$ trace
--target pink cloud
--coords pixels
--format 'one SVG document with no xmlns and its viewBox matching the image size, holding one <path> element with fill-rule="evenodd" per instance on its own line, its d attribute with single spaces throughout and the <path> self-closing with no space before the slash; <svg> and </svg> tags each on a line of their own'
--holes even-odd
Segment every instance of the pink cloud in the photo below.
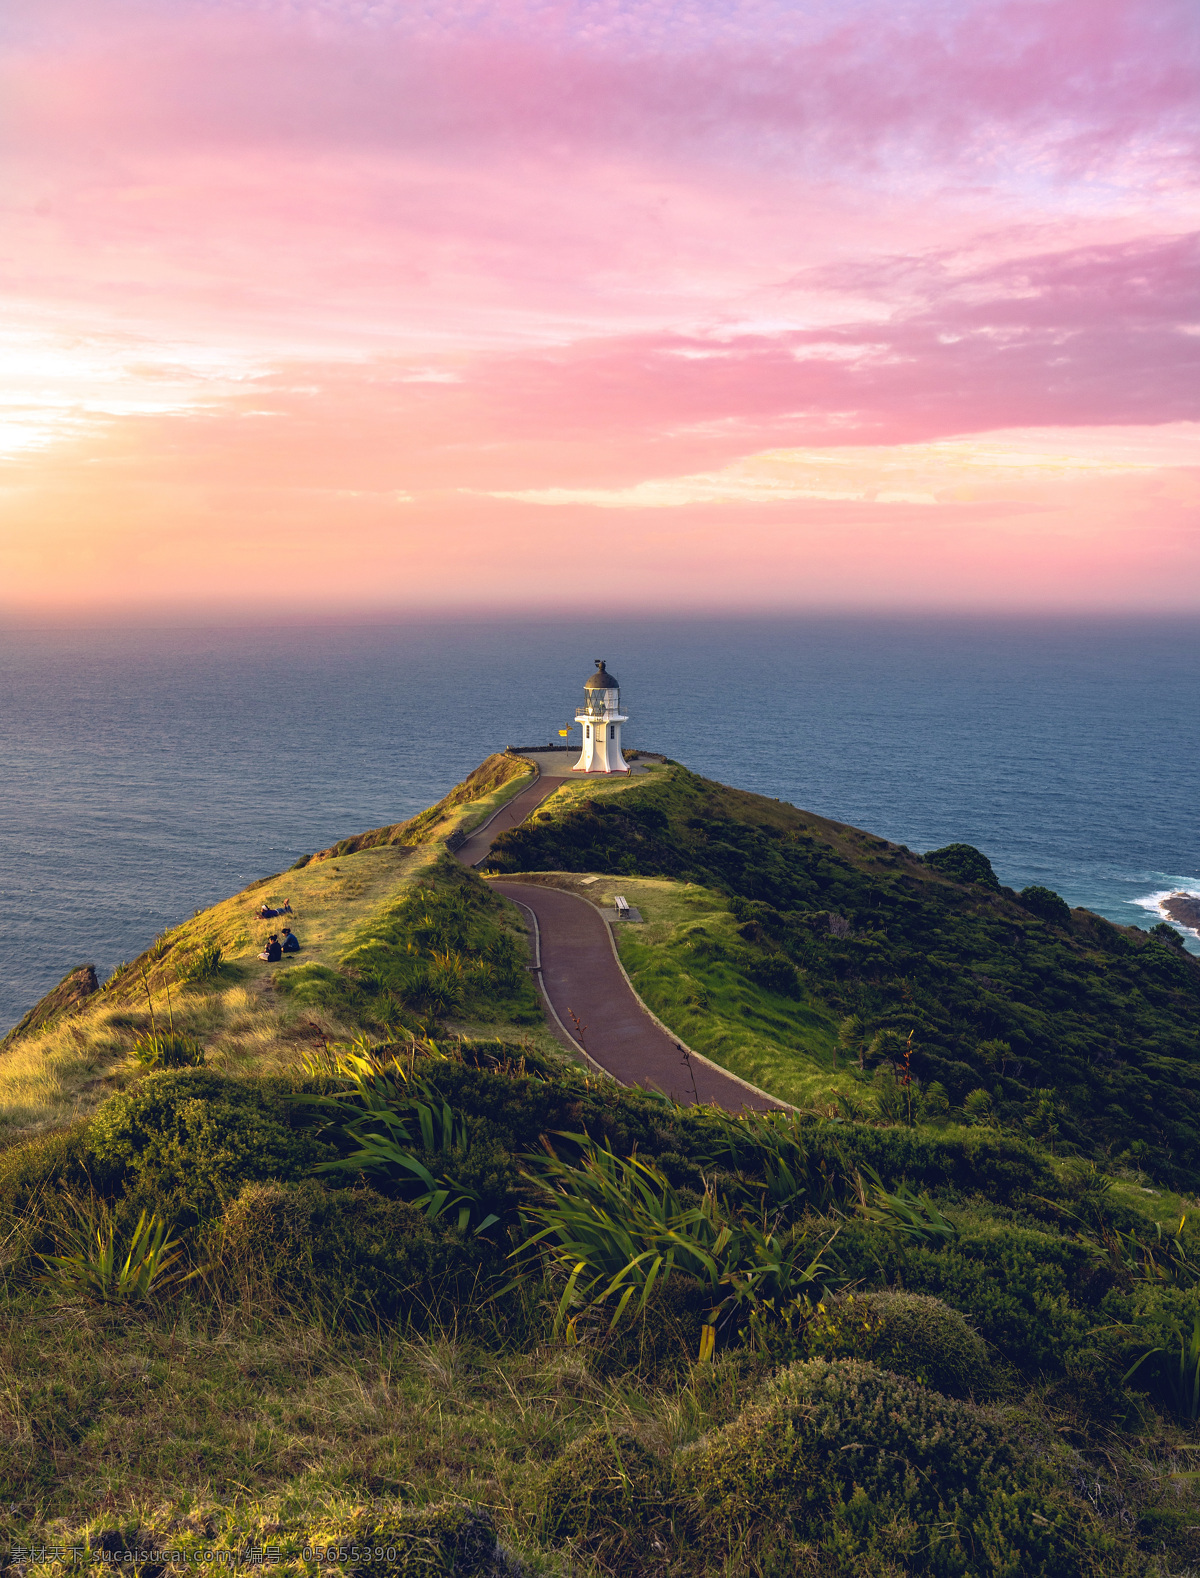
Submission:
<svg viewBox="0 0 1200 1578">
<path fill-rule="evenodd" d="M 492 150 L 561 139 L 570 145 L 740 158 L 789 157 L 809 141 L 827 167 L 879 156 L 894 138 L 911 138 L 944 156 L 1006 157 L 997 139 L 1029 136 L 1074 169 L 1157 129 L 1194 148 L 1198 56 L 1194 10 L 1177 0 L 1011 0 L 950 8 L 930 5 L 906 10 L 876 3 L 799 11 L 787 6 L 685 8 L 619 5 L 441 8 L 327 6 L 299 14 L 288 6 L 116 4 L 99 13 L 78 4 L 47 5 L 43 29 L 31 24 L 15 49 L 23 124 L 39 137 L 98 132 L 121 144 L 148 135 L 213 147 L 234 143 L 382 147 L 451 158 L 466 145 Z"/>
<path fill-rule="evenodd" d="M 430 602 L 522 586 L 558 598 L 576 584 L 593 513 L 580 503 L 548 511 L 485 494 L 614 488 L 719 469 L 769 448 L 908 444 L 999 429 L 1178 423 L 1199 417 L 1195 209 L 1198 51 L 1195 9 L 1174 0 L 984 0 L 957 5 L 715 3 L 698 10 L 651 0 L 565 5 L 263 4 L 45 0 L 0 41 L 0 90 L 6 102 L 0 279 L 29 370 L 0 371 L 0 435 L 15 433 L 0 517 L 0 570 L 25 599 L 51 594 L 65 556 L 98 597 L 114 563 L 151 597 L 183 583 L 210 598 L 235 575 L 246 596 L 349 596 L 362 563 L 378 564 L 389 596 Z M 1049 596 L 1171 598 L 1193 573 L 1194 493 L 1168 468 L 1100 487 L 1080 478 L 951 507 L 722 504 L 605 515 L 642 599 L 801 596 L 911 598 L 936 578 L 951 596 L 1015 595 L 1035 565 Z M 446 545 L 473 570 L 446 582 Z M 288 521 L 293 549 L 281 560 L 272 538 Z"/>
</svg>

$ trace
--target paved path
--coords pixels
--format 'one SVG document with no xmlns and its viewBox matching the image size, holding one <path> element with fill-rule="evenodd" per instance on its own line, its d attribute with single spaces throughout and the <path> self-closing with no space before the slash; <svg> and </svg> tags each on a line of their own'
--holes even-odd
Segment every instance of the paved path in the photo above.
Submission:
<svg viewBox="0 0 1200 1578">
<path fill-rule="evenodd" d="M 535 779 L 500 808 L 490 819 L 475 830 L 455 853 L 460 861 L 467 866 L 476 866 L 487 853 L 496 836 L 523 823 L 538 804 L 556 790 L 562 782 L 562 778 L 542 776 Z"/>
<path fill-rule="evenodd" d="M 681 1046 L 680 1042 L 652 1018 L 632 989 L 619 964 L 608 922 L 594 905 L 572 893 L 517 878 L 492 879 L 494 889 L 524 908 L 535 922 L 540 983 L 565 1042 L 580 1045 L 591 1060 L 623 1083 L 657 1088 L 681 1103 L 711 1102 L 734 1112 L 746 1107 L 765 1111 L 782 1105 Z M 499 833 L 520 824 L 563 780 L 543 776 L 518 794 L 455 853 L 465 865 L 478 865 Z"/>
<path fill-rule="evenodd" d="M 490 886 L 532 913 L 537 922 L 543 991 L 568 1035 L 581 1044 L 588 1056 L 625 1085 L 639 1084 L 660 1090 L 682 1103 L 712 1102 L 734 1112 L 746 1106 L 765 1111 L 780 1105 L 693 1053 L 686 1056 L 680 1043 L 651 1018 L 631 988 L 617 960 L 608 924 L 593 904 L 570 892 L 516 879 L 493 879 Z"/>
</svg>

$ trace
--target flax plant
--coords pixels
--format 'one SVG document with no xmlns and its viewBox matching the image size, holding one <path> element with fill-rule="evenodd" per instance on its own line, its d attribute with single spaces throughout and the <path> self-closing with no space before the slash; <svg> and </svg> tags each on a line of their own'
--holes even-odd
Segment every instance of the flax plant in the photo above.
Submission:
<svg viewBox="0 0 1200 1578">
<path fill-rule="evenodd" d="M 711 1115 L 716 1141 L 710 1152 L 711 1163 L 731 1168 L 736 1173 L 761 1174 L 762 1182 L 743 1182 L 746 1194 L 759 1194 L 764 1208 L 788 1212 L 802 1208 L 824 1215 L 851 1191 L 845 1162 L 837 1152 L 832 1160 L 823 1155 L 813 1156 L 806 1141 L 800 1115 L 792 1111 L 763 1113 L 748 1111 L 735 1116 L 714 1109 Z"/>
<path fill-rule="evenodd" d="M 921 1244 L 950 1243 L 959 1236 L 959 1228 L 940 1212 L 927 1193 L 918 1193 L 905 1183 L 900 1183 L 894 1191 L 888 1191 L 877 1173 L 865 1164 L 854 1176 L 858 1197 L 858 1213 L 861 1218 L 885 1229 L 897 1237 Z"/>
<path fill-rule="evenodd" d="M 101 1304 L 137 1304 L 177 1287 L 199 1274 L 196 1270 L 185 1272 L 179 1266 L 185 1255 L 182 1241 L 173 1235 L 167 1223 L 156 1214 L 142 1212 L 123 1255 L 115 1222 L 104 1202 L 70 1202 L 75 1221 L 68 1230 L 66 1251 L 40 1257 L 46 1269 L 37 1282 L 62 1298 L 82 1297 Z"/>
<path fill-rule="evenodd" d="M 749 1308 L 817 1289 L 831 1269 L 822 1258 L 833 1237 L 813 1252 L 806 1235 L 778 1233 L 774 1226 L 745 1219 L 729 1209 L 711 1187 L 696 1204 L 684 1200 L 655 1165 L 634 1155 L 624 1159 L 584 1135 L 564 1135 L 582 1152 L 577 1163 L 563 1162 L 553 1151 L 524 1177 L 542 1198 L 524 1212 L 537 1229 L 514 1254 L 520 1259 L 538 1251 L 552 1272 L 564 1278 L 553 1330 L 575 1336 L 579 1314 L 588 1309 L 611 1310 L 609 1329 L 615 1329 L 629 1308 L 643 1312 L 653 1292 L 677 1272 L 705 1286 L 711 1301 L 700 1357 L 711 1355 L 717 1327 L 735 1322 Z"/>
<path fill-rule="evenodd" d="M 407 1200 L 432 1219 L 455 1214 L 459 1231 L 465 1232 L 474 1220 L 473 1232 L 478 1237 L 499 1221 L 498 1215 L 486 1211 L 481 1194 L 453 1177 L 453 1168 L 472 1148 L 469 1126 L 437 1093 L 427 1075 L 415 1071 L 417 1044 L 413 1041 L 407 1063 L 397 1057 L 385 1063 L 363 1038 L 349 1047 L 336 1049 L 308 1060 L 308 1071 L 335 1072 L 349 1081 L 344 1091 L 336 1095 L 308 1098 L 315 1104 L 349 1116 L 340 1124 L 340 1132 L 356 1146 L 349 1154 L 321 1164 L 319 1171 L 381 1174 L 391 1177 Z"/>
</svg>

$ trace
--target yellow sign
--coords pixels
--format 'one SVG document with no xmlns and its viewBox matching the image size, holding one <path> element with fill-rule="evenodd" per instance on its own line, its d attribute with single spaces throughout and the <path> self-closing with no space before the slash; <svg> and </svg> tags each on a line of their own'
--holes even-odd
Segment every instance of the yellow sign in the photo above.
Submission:
<svg viewBox="0 0 1200 1578">
<path fill-rule="evenodd" d="M 559 732 L 560 737 L 566 738 L 569 733 L 569 729 L 561 729 L 557 732 Z"/>
</svg>

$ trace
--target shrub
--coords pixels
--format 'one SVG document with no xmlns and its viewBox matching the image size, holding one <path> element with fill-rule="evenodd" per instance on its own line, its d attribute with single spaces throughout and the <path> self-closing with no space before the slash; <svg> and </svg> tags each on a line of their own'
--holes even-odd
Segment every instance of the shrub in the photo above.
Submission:
<svg viewBox="0 0 1200 1578">
<path fill-rule="evenodd" d="M 532 1506 L 545 1538 L 556 1543 L 568 1538 L 595 1539 L 637 1532 L 662 1514 L 666 1476 L 662 1462 L 629 1432 L 614 1432 L 602 1426 L 572 1443 L 550 1466 L 536 1484 Z"/>
<path fill-rule="evenodd" d="M 520 1578 L 523 1569 L 500 1544 L 488 1510 L 453 1502 L 416 1509 L 396 1508 L 381 1514 L 377 1509 L 359 1516 L 350 1524 L 313 1531 L 308 1542 L 320 1562 L 336 1563 L 346 1578 Z"/>
<path fill-rule="evenodd" d="M 599 1374 L 639 1374 L 653 1382 L 684 1371 L 698 1358 L 703 1327 L 711 1309 L 712 1299 L 700 1283 L 683 1275 L 657 1285 L 640 1315 L 625 1322 L 614 1332 L 596 1333 L 598 1348 L 593 1363 Z"/>
<path fill-rule="evenodd" d="M 1148 932 L 1151 937 L 1180 951 L 1185 951 L 1185 943 L 1183 935 L 1169 923 L 1164 921 L 1155 924 Z"/>
<path fill-rule="evenodd" d="M 1000 884 L 988 859 L 977 849 L 965 843 L 954 843 L 939 849 L 927 852 L 923 857 L 925 863 L 957 881 L 964 883 L 976 883 L 999 892 Z"/>
<path fill-rule="evenodd" d="M 934 1297 L 884 1290 L 876 1293 L 849 1294 L 818 1306 L 798 1301 L 783 1309 L 773 1321 L 753 1316 L 744 1338 L 748 1345 L 777 1364 L 808 1358 L 864 1360 L 949 1396 L 985 1395 L 994 1389 L 993 1369 L 985 1343 L 957 1311 Z"/>
<path fill-rule="evenodd" d="M 622 1160 L 610 1150 L 588 1143 L 577 1167 L 551 1156 L 525 1175 L 538 1192 L 538 1203 L 526 1208 L 527 1221 L 539 1229 L 520 1248 L 524 1252 L 538 1251 L 549 1274 L 562 1286 L 554 1330 L 572 1329 L 579 1318 L 573 1308 L 592 1318 L 611 1310 L 610 1327 L 615 1330 L 625 1313 L 643 1311 L 656 1286 L 680 1271 L 707 1289 L 713 1322 L 729 1325 L 763 1306 L 773 1308 L 815 1292 L 831 1269 L 821 1258 L 829 1242 L 816 1246 L 803 1225 L 784 1231 L 743 1217 L 709 1187 L 702 1197 L 678 1192 L 655 1165 L 634 1155 Z"/>
<path fill-rule="evenodd" d="M 342 1049 L 324 1059 L 346 1082 L 343 1094 L 313 1100 L 342 1119 L 341 1133 L 356 1149 L 321 1166 L 320 1171 L 362 1173 L 387 1177 L 393 1190 L 406 1195 L 432 1218 L 455 1214 L 460 1232 L 472 1224 L 475 1234 L 485 1233 L 515 1201 L 517 1179 L 512 1160 L 496 1145 L 484 1121 L 466 1118 L 438 1095 L 435 1075 L 416 1071 L 415 1053 L 407 1060 L 393 1052 L 389 1059 L 364 1046 L 359 1050 Z M 488 1210 L 489 1198 L 501 1206 L 498 1211 Z"/>
<path fill-rule="evenodd" d="M 1023 907 L 1039 918 L 1051 924 L 1067 930 L 1071 929 L 1071 911 L 1069 906 L 1055 891 L 1039 885 L 1032 885 L 1022 889 L 1019 895 L 1019 901 Z"/>
<path fill-rule="evenodd" d="M 61 1192 L 74 1196 L 85 1196 L 94 1192 L 109 1198 L 119 1189 L 121 1167 L 107 1163 L 95 1154 L 91 1142 L 91 1123 L 82 1120 L 61 1131 L 29 1140 L 0 1151 L 0 1218 L 13 1219 L 23 1216 L 50 1194 Z"/>
<path fill-rule="evenodd" d="M 880 1118 L 887 1123 L 900 1123 L 905 1121 L 908 1109 L 905 1093 L 890 1069 L 883 1067 L 877 1070 L 873 1083 L 875 1097 Z"/>
<path fill-rule="evenodd" d="M 398 903 L 372 919 L 368 929 L 358 935 L 340 961 L 362 979 L 368 989 L 385 990 L 410 1009 L 440 1015 L 462 1008 L 478 1018 L 505 1017 L 531 1023 L 541 1019 L 536 990 L 525 966 L 524 945 L 508 930 L 503 900 L 447 856 L 437 868 L 434 884 L 410 889 Z"/>
<path fill-rule="evenodd" d="M 246 1181 L 301 1178 L 333 1153 L 333 1147 L 319 1143 L 309 1131 L 291 1127 L 291 1117 L 264 1082 L 232 1080 L 204 1070 L 153 1073 L 131 1090 L 112 1097 L 98 1111 L 91 1127 L 91 1148 L 100 1161 L 119 1170 L 130 1199 L 186 1226 L 218 1213 Z"/>
<path fill-rule="evenodd" d="M 182 1244 L 157 1216 L 142 1213 L 126 1244 L 110 1211 L 103 1201 L 82 1202 L 68 1202 L 68 1219 L 61 1225 L 57 1254 L 40 1256 L 45 1269 L 39 1281 L 61 1298 L 85 1298 L 101 1304 L 139 1304 L 178 1285 L 189 1278 L 179 1265 L 184 1253 Z"/>
<path fill-rule="evenodd" d="M 225 1211 L 216 1240 L 222 1277 L 248 1291 L 264 1284 L 280 1296 L 353 1321 L 393 1317 L 432 1303 L 444 1291 L 457 1291 L 454 1278 L 468 1268 L 459 1236 L 439 1229 L 414 1207 L 367 1189 L 329 1190 L 309 1179 L 299 1183 L 264 1182 L 248 1184 Z"/>
<path fill-rule="evenodd" d="M 958 1312 L 936 1298 L 904 1292 L 883 1291 L 861 1295 L 848 1295 L 832 1304 L 809 1328 L 807 1347 L 811 1356 L 862 1358 L 949 1396 L 963 1397 L 988 1391 L 992 1370 L 985 1343 Z"/>
<path fill-rule="evenodd" d="M 931 1295 L 960 1311 L 1003 1358 L 1028 1373 L 1060 1374 L 1075 1352 L 1089 1345 L 1088 1333 L 1097 1325 L 1097 1312 L 1073 1301 L 1088 1289 L 1096 1258 L 1088 1245 L 1026 1227 L 1008 1226 L 998 1230 L 995 1222 L 973 1223 L 966 1221 L 955 1244 L 938 1250 L 904 1243 L 876 1226 L 852 1222 L 845 1224 L 835 1246 L 843 1273 L 877 1282 L 901 1282 L 907 1290 Z M 1137 1354 L 1130 1352 L 1125 1368 Z"/>
<path fill-rule="evenodd" d="M 306 962 L 292 967 L 276 977 L 276 990 L 293 998 L 304 1007 L 340 1010 L 357 1001 L 359 993 L 354 982 L 337 970 L 312 962 Z"/>
<path fill-rule="evenodd" d="M 709 1557 L 780 1541 L 809 1540 L 844 1570 L 918 1573 L 958 1578 L 984 1571 L 1024 1578 L 1069 1578 L 1091 1572 L 1102 1540 L 1088 1511 L 1074 1504 L 1051 1464 L 1032 1460 L 991 1414 L 860 1362 L 815 1360 L 790 1366 L 773 1381 L 764 1399 L 693 1449 L 676 1454 L 675 1492 Z"/>
<path fill-rule="evenodd" d="M 904 1128 L 813 1128 L 809 1144 L 811 1152 L 834 1145 L 848 1168 L 871 1168 L 886 1183 L 905 1178 L 919 1180 L 924 1187 L 940 1188 L 948 1186 L 969 1192 L 980 1192 L 996 1203 L 1024 1202 L 1030 1196 L 1054 1197 L 1062 1193 L 1055 1174 L 1027 1140 L 985 1129 L 945 1137 L 923 1134 Z"/>
<path fill-rule="evenodd" d="M 922 1116 L 930 1121 L 937 1122 L 945 1119 L 949 1112 L 949 1103 L 944 1086 L 938 1081 L 933 1081 L 922 1090 L 920 1103 Z"/>
<path fill-rule="evenodd" d="M 213 978 L 219 972 L 222 956 L 222 950 L 219 944 L 211 941 L 202 945 L 194 954 L 182 961 L 178 968 L 177 979 L 182 984 L 204 981 Z"/>
<path fill-rule="evenodd" d="M 752 981 L 770 991 L 789 998 L 798 998 L 801 994 L 800 980 L 795 966 L 782 954 L 769 953 L 752 957 L 746 968 L 746 973 Z"/>
</svg>

